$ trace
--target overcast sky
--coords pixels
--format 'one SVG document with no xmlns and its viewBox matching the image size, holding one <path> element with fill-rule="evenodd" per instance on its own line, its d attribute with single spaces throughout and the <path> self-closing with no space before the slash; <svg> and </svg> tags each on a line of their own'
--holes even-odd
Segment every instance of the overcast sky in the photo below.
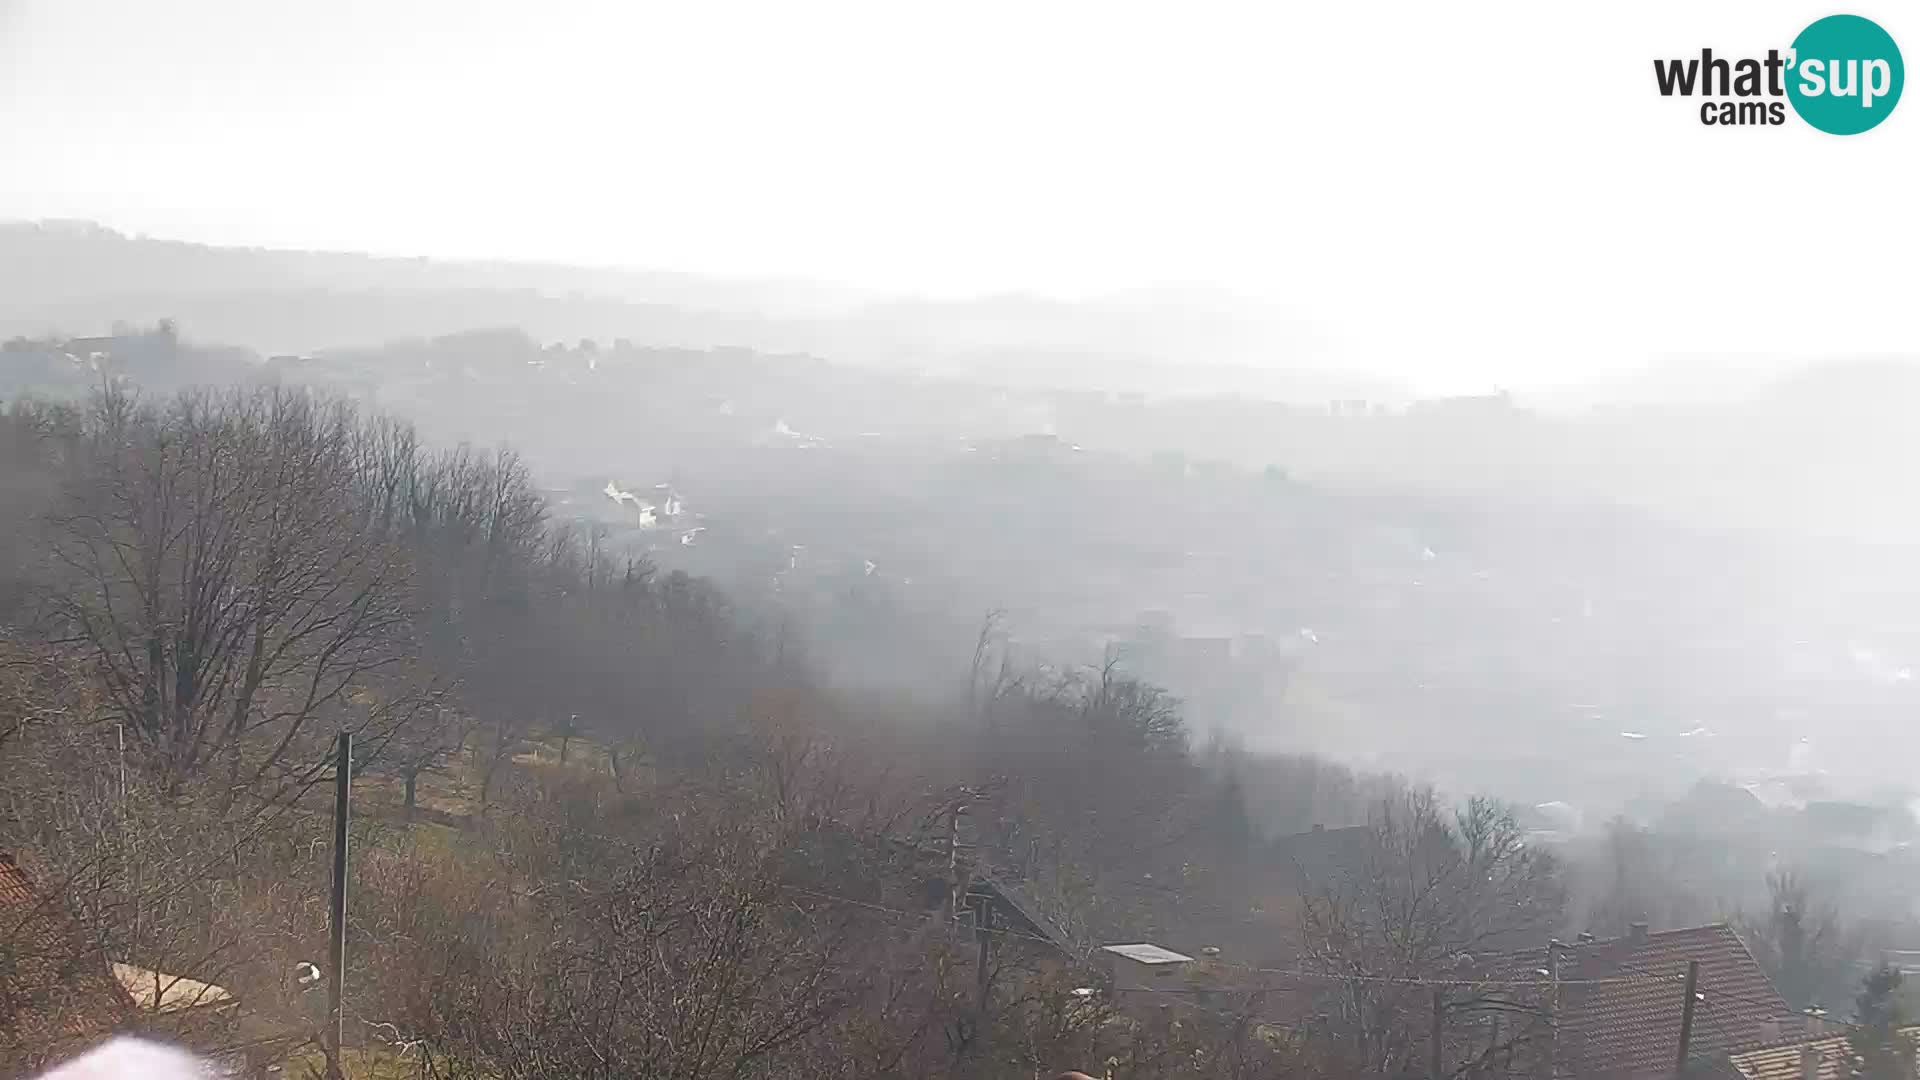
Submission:
<svg viewBox="0 0 1920 1080">
<path fill-rule="evenodd" d="M 215 242 L 458 256 L 507 256 L 744 275 L 779 274 L 942 296 L 1021 289 L 1071 297 L 1162 284 L 1220 285 L 1318 326 L 1337 357 L 1379 369 L 1549 376 L 1634 366 L 1664 354 L 1920 351 L 1915 300 L 1920 99 L 1868 135 L 1837 139 L 1801 126 L 1720 130 L 1699 125 L 1694 105 L 1656 95 L 1653 57 L 1782 48 L 1826 7 L 1780 2 L 1178 4 L 668 2 L 125 0 L 0 0 L 0 218 L 90 217 L 130 231 Z M 1884 1 L 1864 13 L 1920 51 L 1920 17 Z"/>
</svg>

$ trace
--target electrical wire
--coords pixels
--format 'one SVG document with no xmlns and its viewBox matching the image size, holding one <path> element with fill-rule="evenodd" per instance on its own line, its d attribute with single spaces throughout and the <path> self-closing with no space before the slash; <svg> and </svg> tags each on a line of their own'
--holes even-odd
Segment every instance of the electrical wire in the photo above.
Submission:
<svg viewBox="0 0 1920 1080">
<path fill-rule="evenodd" d="M 1258 967 L 1217 960 L 1208 960 L 1214 966 L 1266 976 L 1279 976 L 1339 983 L 1355 983 L 1462 988 L 1528 987 L 1541 988 L 1677 982 L 1677 977 L 1646 973 L 1637 976 L 1570 979 L 1435 978 L 1412 976 L 1392 976 L 1318 971 L 1309 969 Z M 841 903 L 922 921 L 927 919 L 926 913 L 895 908 L 849 897 L 774 882 L 774 887 L 829 902 Z M 571 837 L 589 839 L 637 851 L 642 846 L 634 841 L 556 825 L 542 821 L 523 811 L 495 808 Z M 1050 945 L 1078 959 L 1084 959 L 1049 938 L 1008 929 L 975 927 L 975 931 L 1035 941 Z"/>
</svg>

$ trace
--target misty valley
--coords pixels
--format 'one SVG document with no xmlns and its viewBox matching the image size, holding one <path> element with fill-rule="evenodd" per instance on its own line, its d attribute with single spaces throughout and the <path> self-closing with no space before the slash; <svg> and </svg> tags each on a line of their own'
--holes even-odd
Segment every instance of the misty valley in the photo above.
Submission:
<svg viewBox="0 0 1920 1080">
<path fill-rule="evenodd" d="M 1721 377 L 1711 400 L 1614 387 L 1579 400 L 1509 392 L 1445 395 L 1328 371 L 1180 366 L 1179 305 L 851 300 L 775 283 L 187 245 L 59 222 L 0 231 L 0 1074 L 26 1075 L 119 1031 L 175 1042 L 243 1076 L 1021 1077 L 1670 1076 L 1862 1075 L 1907 1043 L 1920 955 L 1920 792 L 1911 775 L 1920 657 L 1920 516 L 1903 496 L 1920 377 L 1872 358 Z"/>
</svg>

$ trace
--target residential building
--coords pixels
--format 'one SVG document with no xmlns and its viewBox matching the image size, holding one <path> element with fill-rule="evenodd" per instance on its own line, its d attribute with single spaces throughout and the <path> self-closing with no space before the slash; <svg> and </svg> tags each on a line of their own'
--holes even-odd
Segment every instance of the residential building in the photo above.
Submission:
<svg viewBox="0 0 1920 1080">
<path fill-rule="evenodd" d="M 129 1020 L 133 1003 L 114 975 L 103 953 L 89 941 L 59 898 L 37 886 L 27 867 L 13 854 L 0 852 L 0 1013 L 0 1073 L 34 1069 L 70 1055 L 103 1038 Z"/>
<path fill-rule="evenodd" d="M 1764 1046 L 1729 1054 L 1727 1064 L 1729 1073 L 1744 1080 L 1848 1080 L 1853 1074 L 1854 1055 L 1847 1033 L 1841 1032 L 1809 1036 L 1804 1033 Z M 1920 1027 L 1906 1027 L 1900 1033 L 1909 1040 L 1920 1038 Z"/>
<path fill-rule="evenodd" d="M 1634 1080 L 1672 1077 L 1679 1058 L 1689 963 L 1698 963 L 1688 1060 L 1709 1068 L 1725 1061 L 1728 1053 L 1764 1045 L 1804 1021 L 1779 993 L 1748 948 L 1728 925 L 1718 924 L 1655 932 L 1638 923 L 1623 937 L 1548 946 L 1500 955 L 1489 967 L 1496 978 L 1540 978 L 1553 984 L 1533 990 L 1531 1005 L 1555 1019 L 1545 1052 L 1552 1076 L 1599 1080 Z"/>
<path fill-rule="evenodd" d="M 1173 1003 L 1187 988 L 1181 977 L 1195 958 L 1149 943 L 1103 945 L 1098 951 L 1097 958 L 1110 979 L 1115 1002 L 1124 1007 Z"/>
</svg>

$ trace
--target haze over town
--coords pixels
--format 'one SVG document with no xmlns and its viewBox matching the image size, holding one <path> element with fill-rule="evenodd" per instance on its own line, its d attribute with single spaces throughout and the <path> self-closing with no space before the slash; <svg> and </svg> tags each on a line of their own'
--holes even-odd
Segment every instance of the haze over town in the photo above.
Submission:
<svg viewBox="0 0 1920 1080">
<path fill-rule="evenodd" d="M 1670 1075 L 1674 1054 L 1760 1077 L 1748 1055 L 1833 1036 L 1810 1006 L 1846 1021 L 1849 1062 L 1894 1053 L 1914 1000 L 1897 973 L 1920 954 L 1919 835 L 1920 504 L 1907 495 L 1920 438 L 1911 114 L 1863 137 L 1705 129 L 1654 90 L 1652 57 L 1783 45 L 1812 15 L 1791 5 L 1412 6 L 1129 8 L 678 5 L 358 4 L 310 10 L 207 0 L 190 20 L 148 4 L 0 0 L 0 783 L 0 894 L 27 906 L 0 959 L 83 943 L 1 980 L 0 1075 L 26 1075 L 113 1030 L 149 1033 L 244 1068 L 476 1076 L 1314 1076 Z M 330 815 L 338 732 L 351 733 L 362 933 L 343 976 L 353 1034 L 320 1023 Z M 1671 984 L 1701 956 L 1725 1014 L 1682 1036 Z M 1539 993 L 1565 976 L 1646 992 L 1629 1007 Z M 220 992 L 218 1009 L 170 1005 L 159 974 Z"/>
</svg>

